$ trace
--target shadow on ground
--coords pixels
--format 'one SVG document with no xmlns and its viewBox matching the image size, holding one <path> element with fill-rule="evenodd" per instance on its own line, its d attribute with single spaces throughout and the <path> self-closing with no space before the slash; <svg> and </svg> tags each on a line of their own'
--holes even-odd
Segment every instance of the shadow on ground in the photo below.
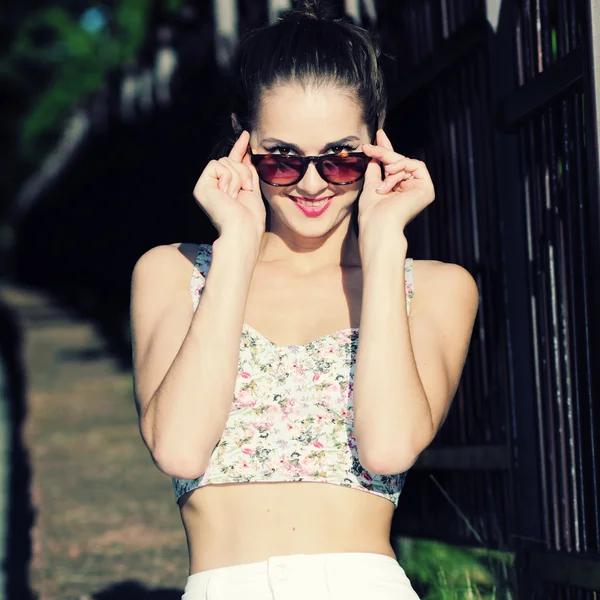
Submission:
<svg viewBox="0 0 600 600">
<path fill-rule="evenodd" d="M 183 591 L 170 588 L 160 588 L 150 590 L 136 582 L 128 582 L 119 583 L 93 595 L 93 600 L 181 600 Z"/>
<path fill-rule="evenodd" d="M 22 429 L 26 414 L 26 386 L 24 365 L 22 363 L 22 334 L 16 318 L 12 310 L 0 301 L 0 359 L 3 372 L 5 397 L 0 399 L 8 403 L 7 417 L 9 421 L 8 428 L 10 437 L 6 446 L 11 460 L 8 470 L 6 553 L 4 564 L 6 587 L 4 591 L 9 599 L 31 600 L 33 596 L 28 581 L 28 570 L 31 557 L 31 530 L 33 523 L 33 512 L 29 489 L 31 473 L 28 455 L 23 442 Z"/>
</svg>

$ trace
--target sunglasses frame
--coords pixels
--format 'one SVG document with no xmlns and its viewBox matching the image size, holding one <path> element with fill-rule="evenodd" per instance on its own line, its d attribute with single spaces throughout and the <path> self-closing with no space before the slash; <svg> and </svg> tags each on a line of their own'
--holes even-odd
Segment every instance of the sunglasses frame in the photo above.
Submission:
<svg viewBox="0 0 600 600">
<path fill-rule="evenodd" d="M 275 153 L 259 154 L 253 153 L 249 144 L 248 150 L 251 160 L 257 171 L 259 178 L 266 184 L 276 187 L 286 187 L 297 184 L 305 175 L 311 163 L 315 164 L 315 167 L 321 178 L 328 183 L 334 185 L 349 185 L 358 181 L 364 177 L 365 173 L 352 180 L 338 183 L 332 182 L 324 175 L 322 164 L 324 160 L 333 156 L 330 154 L 315 156 L 305 156 L 293 155 L 292 158 L 299 159 L 302 164 L 301 171 L 297 179 L 290 183 L 282 184 L 278 184 L 267 181 L 262 177 L 258 168 L 260 164 L 265 158 L 273 156 L 281 157 L 286 155 L 280 155 Z M 366 159 L 365 167 L 365 171 L 372 158 L 361 152 L 347 152 L 342 155 L 345 157 L 358 157 Z"/>
</svg>

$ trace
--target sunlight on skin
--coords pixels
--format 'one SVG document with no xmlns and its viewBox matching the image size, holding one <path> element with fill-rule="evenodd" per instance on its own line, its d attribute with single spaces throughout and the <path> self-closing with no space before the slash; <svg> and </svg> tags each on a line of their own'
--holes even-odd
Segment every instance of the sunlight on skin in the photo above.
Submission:
<svg viewBox="0 0 600 600">
<path fill-rule="evenodd" d="M 252 132 L 250 142 L 253 152 L 260 153 L 272 151 L 279 143 L 268 139 L 276 139 L 296 147 L 304 155 L 321 155 L 328 144 L 350 137 L 355 139 L 343 143 L 352 151 L 361 151 L 362 144 L 370 141 L 367 126 L 363 119 L 361 106 L 351 98 L 350 94 L 340 93 L 340 88 L 331 86 L 308 87 L 304 88 L 296 84 L 282 84 L 264 96 L 262 102 L 256 130 Z M 325 182 L 319 175 L 312 163 L 302 180 L 293 186 L 275 187 L 261 182 L 261 190 L 271 209 L 271 235 L 266 235 L 263 258 L 268 259 L 277 244 L 276 238 L 284 238 L 289 248 L 297 252 L 317 252 L 319 263 L 340 262 L 339 250 L 349 228 L 352 209 L 362 187 L 362 180 L 350 185 L 336 185 Z M 318 219 L 307 218 L 290 197 L 318 198 L 333 197 L 332 204 Z M 312 254 L 312 265 L 316 255 Z M 292 148 L 290 153 L 298 153 Z"/>
</svg>

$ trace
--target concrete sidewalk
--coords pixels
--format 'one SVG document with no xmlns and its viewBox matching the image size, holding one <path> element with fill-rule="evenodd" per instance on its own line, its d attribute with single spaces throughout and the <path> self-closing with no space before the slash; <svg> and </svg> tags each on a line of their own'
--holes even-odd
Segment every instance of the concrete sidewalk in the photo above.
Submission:
<svg viewBox="0 0 600 600">
<path fill-rule="evenodd" d="M 23 362 L 27 378 L 25 398 L 26 418 L 23 436 L 31 465 L 30 492 L 35 513 L 29 583 L 40 600 L 147 598 L 166 600 L 179 599 L 187 574 L 187 558 L 185 538 L 169 479 L 157 470 L 140 438 L 132 392 L 131 374 L 120 370 L 116 360 L 107 353 L 106 345 L 91 322 L 73 316 L 37 292 L 4 286 L 0 290 L 0 299 L 16 313 L 24 338 Z M 7 434 L 0 423 L 0 458 L 4 449 L 1 438 Z"/>
</svg>

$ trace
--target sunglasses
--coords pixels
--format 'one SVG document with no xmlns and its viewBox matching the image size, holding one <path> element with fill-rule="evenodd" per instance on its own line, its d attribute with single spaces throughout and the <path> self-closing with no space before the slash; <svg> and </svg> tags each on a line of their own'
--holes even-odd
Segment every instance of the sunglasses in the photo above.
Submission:
<svg viewBox="0 0 600 600">
<path fill-rule="evenodd" d="M 298 183 L 304 176 L 310 163 L 314 163 L 321 178 L 328 183 L 338 185 L 348 185 L 354 183 L 363 177 L 371 158 L 361 152 L 345 152 L 337 154 L 329 154 L 318 156 L 306 156 L 271 154 L 254 154 L 249 146 L 248 151 L 260 179 L 271 186 L 289 186 Z"/>
</svg>

